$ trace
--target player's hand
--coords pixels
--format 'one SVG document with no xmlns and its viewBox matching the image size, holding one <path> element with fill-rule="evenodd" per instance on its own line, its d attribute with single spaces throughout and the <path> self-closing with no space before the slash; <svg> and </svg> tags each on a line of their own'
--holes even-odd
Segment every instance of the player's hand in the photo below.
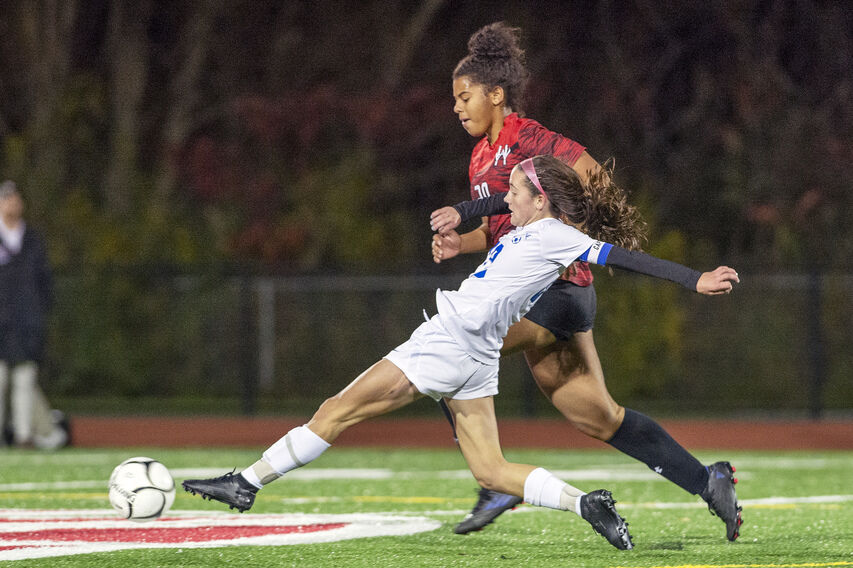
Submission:
<svg viewBox="0 0 853 568">
<path fill-rule="evenodd" d="M 430 228 L 443 236 L 460 225 L 461 221 L 461 216 L 453 207 L 447 206 L 433 211 L 430 216 Z"/>
<path fill-rule="evenodd" d="M 699 279 L 696 288 L 698 293 L 709 295 L 729 294 L 733 288 L 733 283 L 740 283 L 738 273 L 731 267 L 721 266 L 713 271 L 703 273 Z"/>
<path fill-rule="evenodd" d="M 448 233 L 443 235 L 439 234 L 433 235 L 432 244 L 432 253 L 434 262 L 438 263 L 458 255 L 461 250 L 461 237 L 456 231 L 450 230 Z"/>
</svg>

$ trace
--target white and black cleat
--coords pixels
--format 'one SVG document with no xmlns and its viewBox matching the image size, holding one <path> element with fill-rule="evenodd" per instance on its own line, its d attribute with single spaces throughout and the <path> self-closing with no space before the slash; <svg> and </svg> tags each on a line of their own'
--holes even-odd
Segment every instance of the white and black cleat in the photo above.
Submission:
<svg viewBox="0 0 853 568">
<path fill-rule="evenodd" d="M 182 484 L 184 489 L 194 495 L 198 494 L 204 499 L 218 501 L 228 505 L 230 509 L 236 509 L 241 513 L 251 508 L 254 502 L 258 489 L 239 474 L 235 475 L 233 471 L 219 477 L 210 479 L 197 479 L 185 480 Z"/>
<path fill-rule="evenodd" d="M 596 490 L 581 497 L 580 507 L 582 518 L 589 522 L 593 529 L 604 537 L 616 548 L 622 550 L 629 550 L 633 548 L 633 543 L 628 528 L 628 523 L 616 512 L 615 503 L 610 492 L 606 490 Z"/>
</svg>

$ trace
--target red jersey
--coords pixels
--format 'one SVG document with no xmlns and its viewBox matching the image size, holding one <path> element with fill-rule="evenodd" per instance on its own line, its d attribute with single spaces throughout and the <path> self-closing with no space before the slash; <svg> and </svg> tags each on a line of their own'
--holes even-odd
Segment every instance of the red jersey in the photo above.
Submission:
<svg viewBox="0 0 853 568">
<path fill-rule="evenodd" d="M 494 144 L 489 144 L 488 138 L 484 136 L 473 149 L 469 169 L 471 199 L 478 199 L 499 193 L 506 193 L 509 188 L 509 178 L 513 167 L 525 159 L 542 154 L 552 155 L 566 162 L 569 166 L 573 166 L 586 148 L 572 140 L 547 129 L 535 120 L 519 117 L 516 112 L 505 117 L 502 130 Z M 511 224 L 509 214 L 489 216 L 488 224 L 490 233 L 490 241 L 486 244 L 491 248 L 499 238 L 514 228 Z M 574 262 L 562 277 L 577 285 L 586 286 L 592 283 L 593 276 L 586 262 Z"/>
</svg>

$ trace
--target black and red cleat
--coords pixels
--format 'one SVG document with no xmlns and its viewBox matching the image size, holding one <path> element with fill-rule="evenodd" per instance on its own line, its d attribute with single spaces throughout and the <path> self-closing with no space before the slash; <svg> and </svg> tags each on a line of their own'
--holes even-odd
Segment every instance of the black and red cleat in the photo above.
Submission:
<svg viewBox="0 0 853 568">
<path fill-rule="evenodd" d="M 738 480 L 733 475 L 735 468 L 728 462 L 716 462 L 708 467 L 709 477 L 707 487 L 700 495 L 707 503 L 711 513 L 721 518 L 726 525 L 726 535 L 729 541 L 735 541 L 739 536 L 739 531 L 742 524 L 742 508 L 738 504 L 736 492 L 734 487 Z"/>
</svg>

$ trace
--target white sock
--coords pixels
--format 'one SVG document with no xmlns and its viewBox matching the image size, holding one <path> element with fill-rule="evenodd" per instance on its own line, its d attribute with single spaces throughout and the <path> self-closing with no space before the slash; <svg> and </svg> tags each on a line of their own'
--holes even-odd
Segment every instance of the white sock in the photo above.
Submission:
<svg viewBox="0 0 853 568">
<path fill-rule="evenodd" d="M 331 445 L 304 425 L 291 430 L 263 453 L 263 458 L 250 468 L 257 479 L 244 475 L 251 483 L 263 485 L 288 472 L 309 463 L 321 455 Z M 264 464 L 268 464 L 270 470 L 265 469 Z"/>
<path fill-rule="evenodd" d="M 266 484 L 261 481 L 261 478 L 257 472 L 256 468 L 260 465 L 261 468 L 265 464 L 271 471 L 271 467 L 260 459 L 258 462 L 240 472 L 240 475 L 258 489 L 262 488 Z M 268 481 L 270 482 L 280 477 L 276 474 L 273 478 Z"/>
<path fill-rule="evenodd" d="M 581 499 L 585 493 L 568 484 L 563 489 L 561 495 L 561 508 L 565 510 L 573 512 L 580 516 L 582 516 L 580 507 Z"/>
<path fill-rule="evenodd" d="M 572 511 L 580 515 L 579 506 L 580 498 L 584 493 L 576 488 L 564 482 L 543 468 L 537 468 L 529 474 L 525 481 L 524 488 L 524 501 L 532 505 L 541 506 L 555 509 Z"/>
</svg>

